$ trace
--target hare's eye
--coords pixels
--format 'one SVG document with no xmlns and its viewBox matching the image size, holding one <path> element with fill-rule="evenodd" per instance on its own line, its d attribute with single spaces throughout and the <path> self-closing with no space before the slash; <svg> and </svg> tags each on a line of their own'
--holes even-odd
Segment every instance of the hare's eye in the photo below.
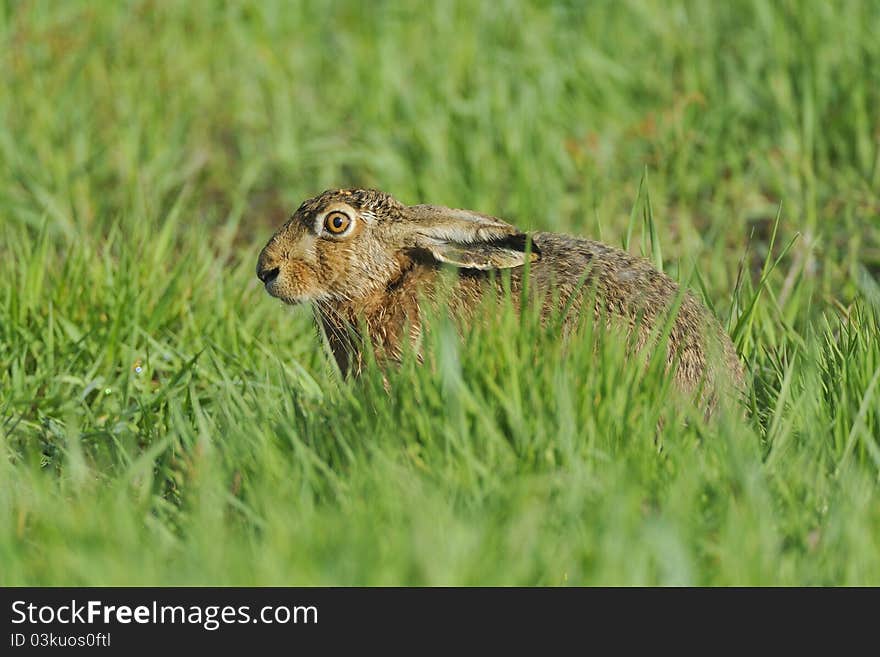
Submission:
<svg viewBox="0 0 880 657">
<path fill-rule="evenodd" d="M 333 235 L 340 235 L 346 232 L 351 224 L 351 220 L 349 216 L 340 211 L 335 211 L 328 213 L 324 220 L 324 227 L 327 232 Z"/>
</svg>

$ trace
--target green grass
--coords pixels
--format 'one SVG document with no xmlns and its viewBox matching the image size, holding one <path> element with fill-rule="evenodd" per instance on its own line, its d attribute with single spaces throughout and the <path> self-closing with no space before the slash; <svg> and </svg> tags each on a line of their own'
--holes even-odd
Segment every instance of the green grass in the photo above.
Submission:
<svg viewBox="0 0 880 657">
<path fill-rule="evenodd" d="M 880 584 L 880 5 L 876 2 L 692 2 L 343 3 L 253 2 L 1 2 L 0 11 L 0 585 L 192 584 Z M 616 336 L 584 330 L 568 344 L 527 317 L 503 311 L 462 340 L 444 320 L 433 323 L 424 367 L 410 362 L 388 373 L 388 391 L 375 367 L 356 383 L 337 380 L 306 310 L 284 308 L 264 293 L 254 275 L 256 256 L 276 226 L 307 196 L 342 185 L 377 186 L 408 202 L 442 203 L 503 216 L 525 228 L 587 234 L 644 253 L 701 295 L 734 335 L 749 374 L 747 407 L 706 422 L 659 374 L 628 361 Z"/>
</svg>

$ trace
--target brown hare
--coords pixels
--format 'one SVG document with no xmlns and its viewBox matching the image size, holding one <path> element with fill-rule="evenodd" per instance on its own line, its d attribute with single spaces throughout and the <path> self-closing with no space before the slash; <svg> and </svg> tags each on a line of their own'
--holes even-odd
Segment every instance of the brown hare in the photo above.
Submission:
<svg viewBox="0 0 880 657">
<path fill-rule="evenodd" d="M 705 380 L 704 397 L 712 399 L 721 385 L 740 387 L 744 373 L 730 339 L 709 311 L 688 291 L 680 295 L 678 285 L 644 259 L 595 241 L 546 232 L 525 233 L 499 219 L 471 211 L 428 205 L 407 206 L 380 190 L 332 189 L 304 202 L 261 250 L 256 270 L 268 293 L 290 304 L 311 302 L 342 373 L 358 374 L 363 364 L 357 329 L 365 327 L 378 358 L 399 358 L 407 340 L 417 341 L 421 325 L 420 301 L 430 297 L 441 279 L 441 269 L 449 264 L 459 269 L 449 310 L 466 321 L 488 285 L 500 286 L 500 278 L 490 270 L 509 270 L 512 299 L 519 301 L 527 258 L 529 299 L 540 299 L 548 315 L 554 307 L 569 309 L 566 319 L 576 320 L 585 302 L 592 303 L 596 318 L 603 316 L 635 332 L 639 348 L 665 319 L 672 303 L 681 302 L 668 339 L 668 364 L 675 367 L 675 379 L 684 390 L 692 390 Z"/>
</svg>

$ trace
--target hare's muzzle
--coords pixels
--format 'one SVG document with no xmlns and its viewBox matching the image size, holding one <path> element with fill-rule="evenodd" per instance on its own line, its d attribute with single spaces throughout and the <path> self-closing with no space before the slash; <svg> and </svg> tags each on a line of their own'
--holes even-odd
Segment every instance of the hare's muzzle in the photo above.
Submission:
<svg viewBox="0 0 880 657">
<path fill-rule="evenodd" d="M 278 276 L 280 272 L 280 267 L 277 259 L 272 256 L 268 249 L 263 249 L 259 257 L 256 270 L 256 274 L 259 280 L 265 285 L 271 284 Z"/>
</svg>

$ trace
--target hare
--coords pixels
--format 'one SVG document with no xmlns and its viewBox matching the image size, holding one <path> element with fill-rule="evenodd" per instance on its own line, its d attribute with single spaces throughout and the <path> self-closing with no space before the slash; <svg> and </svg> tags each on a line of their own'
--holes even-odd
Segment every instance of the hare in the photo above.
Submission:
<svg viewBox="0 0 880 657">
<path fill-rule="evenodd" d="M 501 284 L 491 270 L 509 270 L 512 299 L 519 299 L 527 263 L 529 299 L 540 299 L 548 315 L 554 306 L 569 309 L 572 322 L 590 302 L 597 320 L 603 315 L 609 325 L 616 323 L 635 333 L 638 347 L 644 346 L 674 303 L 680 302 L 668 340 L 667 364 L 682 389 L 693 390 L 704 381 L 711 397 L 723 384 L 742 385 L 743 371 L 732 342 L 710 312 L 689 292 L 681 293 L 675 282 L 644 259 L 592 240 L 545 232 L 525 233 L 498 218 L 470 211 L 430 205 L 407 206 L 379 190 L 344 189 L 327 191 L 304 202 L 291 218 L 273 235 L 258 257 L 257 275 L 269 294 L 289 304 L 311 302 L 342 374 L 359 373 L 363 364 L 357 329 L 365 327 L 378 358 L 399 359 L 406 340 L 417 341 L 421 325 L 420 301 L 431 296 L 441 279 L 441 268 L 451 265 L 459 270 L 449 310 L 466 321 L 488 286 Z"/>
</svg>

